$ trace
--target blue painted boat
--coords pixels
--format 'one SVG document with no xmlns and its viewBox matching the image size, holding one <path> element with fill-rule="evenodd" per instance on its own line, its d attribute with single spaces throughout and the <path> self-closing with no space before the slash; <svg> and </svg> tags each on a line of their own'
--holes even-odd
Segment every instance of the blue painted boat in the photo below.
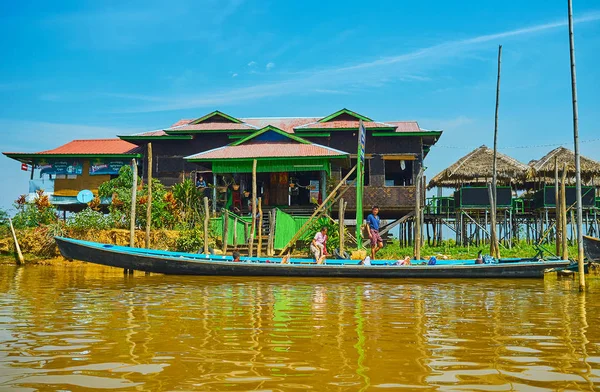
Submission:
<svg viewBox="0 0 600 392">
<path fill-rule="evenodd" d="M 361 265 L 355 260 L 328 260 L 326 265 L 318 265 L 311 259 L 298 258 L 289 260 L 289 264 L 282 264 L 280 258 L 242 258 L 240 262 L 234 262 L 231 256 L 209 255 L 126 247 L 59 237 L 54 238 L 64 258 L 126 269 L 157 273 L 181 275 L 244 276 L 326 277 L 361 278 L 542 278 L 545 270 L 568 266 L 568 261 L 536 261 L 520 259 L 511 259 L 493 264 L 475 264 L 473 260 L 440 260 L 434 265 L 420 265 L 415 262 L 410 266 L 402 266 L 392 265 L 393 261 L 387 260 L 373 260 L 369 266 Z"/>
</svg>

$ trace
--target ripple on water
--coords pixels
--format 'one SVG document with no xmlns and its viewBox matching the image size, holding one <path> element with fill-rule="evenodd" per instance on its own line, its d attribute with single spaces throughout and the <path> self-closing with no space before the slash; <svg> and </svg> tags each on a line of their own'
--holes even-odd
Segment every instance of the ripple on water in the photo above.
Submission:
<svg viewBox="0 0 600 392">
<path fill-rule="evenodd" d="M 600 298 L 590 281 L 590 291 L 584 298 L 553 281 L 392 281 L 376 280 L 174 277 L 138 274 L 124 277 L 121 270 L 106 268 L 65 269 L 48 267 L 20 269 L 19 273 L 0 274 L 0 284 L 7 296 L 0 296 L 0 391 L 8 388 L 86 391 L 90 388 L 157 391 L 190 390 L 224 391 L 229 390 L 309 390 L 322 391 L 386 389 L 415 390 L 591 390 L 600 377 L 600 328 L 593 328 L 600 317 Z"/>
</svg>

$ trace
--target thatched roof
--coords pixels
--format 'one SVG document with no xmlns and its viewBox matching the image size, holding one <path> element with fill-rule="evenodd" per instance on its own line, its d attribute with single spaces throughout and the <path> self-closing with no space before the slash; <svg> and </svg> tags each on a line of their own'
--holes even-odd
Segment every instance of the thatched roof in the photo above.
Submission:
<svg viewBox="0 0 600 392">
<path fill-rule="evenodd" d="M 558 162 L 558 169 L 562 173 L 563 164 L 567 163 L 568 177 L 575 178 L 575 159 L 574 152 L 564 147 L 558 147 L 550 152 L 546 155 L 538 160 L 529 162 L 529 166 L 532 168 L 532 175 L 547 183 L 553 183 L 555 175 L 555 163 Z M 580 157 L 581 171 L 581 176 L 583 181 L 588 182 L 595 178 L 600 178 L 600 162 L 599 162 L 583 156 Z"/>
<path fill-rule="evenodd" d="M 493 150 L 484 145 L 476 149 L 460 159 L 452 165 L 432 178 L 427 188 L 440 187 L 456 188 L 464 183 L 468 183 L 472 185 L 484 185 L 491 182 L 493 165 Z M 530 169 L 528 166 L 504 154 L 497 152 L 497 183 L 500 185 L 508 185 L 524 181 Z"/>
</svg>

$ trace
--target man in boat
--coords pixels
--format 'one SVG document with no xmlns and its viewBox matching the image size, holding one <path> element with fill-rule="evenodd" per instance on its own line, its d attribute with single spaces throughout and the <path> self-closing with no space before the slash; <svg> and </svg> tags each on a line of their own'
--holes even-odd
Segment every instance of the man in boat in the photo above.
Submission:
<svg viewBox="0 0 600 392">
<path fill-rule="evenodd" d="M 383 242 L 379 232 L 380 224 L 379 209 L 376 205 L 372 207 L 371 215 L 370 213 L 367 217 L 367 229 L 371 244 L 371 259 L 374 260 L 377 252 L 383 248 Z"/>
<path fill-rule="evenodd" d="M 327 227 L 322 227 L 320 231 L 316 233 L 310 245 L 310 250 L 316 260 L 317 264 L 323 264 L 325 260 L 326 256 L 325 244 L 327 240 Z"/>
</svg>

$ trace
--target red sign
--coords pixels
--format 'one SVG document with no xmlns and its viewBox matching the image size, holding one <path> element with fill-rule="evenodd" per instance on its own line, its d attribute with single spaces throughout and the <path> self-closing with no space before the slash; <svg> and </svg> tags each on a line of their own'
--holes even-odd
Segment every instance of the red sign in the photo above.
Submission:
<svg viewBox="0 0 600 392">
<path fill-rule="evenodd" d="M 29 169 L 28 165 L 24 163 L 22 163 L 21 168 L 22 171 L 28 171 Z"/>
</svg>

